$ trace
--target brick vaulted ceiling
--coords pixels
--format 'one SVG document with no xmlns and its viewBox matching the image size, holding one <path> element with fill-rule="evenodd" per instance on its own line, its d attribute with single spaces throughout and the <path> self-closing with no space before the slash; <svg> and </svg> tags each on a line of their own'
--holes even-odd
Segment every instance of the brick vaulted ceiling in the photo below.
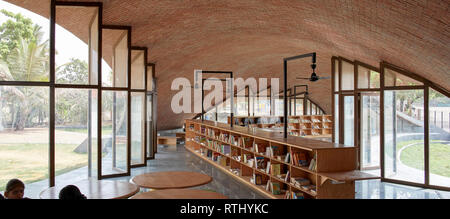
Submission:
<svg viewBox="0 0 450 219">
<path fill-rule="evenodd" d="M 170 108 L 172 96 L 177 93 L 170 90 L 171 82 L 178 77 L 185 77 L 193 81 L 193 69 L 212 70 L 229 70 L 235 72 L 236 77 L 279 77 L 282 84 L 283 58 L 310 52 L 318 52 L 318 73 L 322 76 L 331 76 L 331 56 L 341 56 L 351 60 L 358 60 L 374 66 L 379 66 L 379 61 L 386 61 L 416 73 L 450 90 L 450 1 L 446 0 L 279 0 L 248 0 L 244 1 L 206 0 L 191 1 L 187 0 L 168 1 L 154 0 L 104 0 L 103 24 L 132 26 L 132 45 L 149 47 L 148 61 L 157 64 L 158 92 L 158 125 L 160 129 L 167 129 L 181 127 L 183 119 L 190 118 L 195 114 L 185 114 L 175 115 Z M 331 81 L 327 80 L 316 83 L 309 83 L 311 91 L 311 98 L 331 114 Z M 290 66 L 289 85 L 303 84 L 307 81 L 296 81 L 294 77 L 310 77 L 310 60 L 302 60 Z M 48 0 L 7 0 L 10 2 L 48 17 Z M 76 33 L 76 29 L 68 29 Z"/>
</svg>

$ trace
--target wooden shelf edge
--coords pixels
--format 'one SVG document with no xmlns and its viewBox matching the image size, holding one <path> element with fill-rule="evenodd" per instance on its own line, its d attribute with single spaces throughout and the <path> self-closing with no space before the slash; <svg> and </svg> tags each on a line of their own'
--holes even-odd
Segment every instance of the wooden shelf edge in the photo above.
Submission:
<svg viewBox="0 0 450 219">
<path fill-rule="evenodd" d="M 357 170 L 353 170 L 355 171 L 336 172 L 318 173 L 319 176 L 321 176 L 321 185 L 323 185 L 327 180 L 331 180 L 337 182 L 341 182 L 341 183 L 357 181 L 362 180 L 366 180 L 379 179 L 382 177 L 377 176 Z"/>
</svg>

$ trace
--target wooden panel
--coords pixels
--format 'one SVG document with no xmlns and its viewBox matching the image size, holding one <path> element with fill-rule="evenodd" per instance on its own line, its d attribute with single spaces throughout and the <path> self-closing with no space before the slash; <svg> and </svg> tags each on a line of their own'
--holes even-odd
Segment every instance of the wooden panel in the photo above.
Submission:
<svg viewBox="0 0 450 219">
<path fill-rule="evenodd" d="M 357 163 L 356 158 L 357 156 L 355 148 L 350 148 L 346 149 L 323 150 L 317 151 L 317 172 L 332 172 L 351 171 L 357 169 Z"/>
</svg>

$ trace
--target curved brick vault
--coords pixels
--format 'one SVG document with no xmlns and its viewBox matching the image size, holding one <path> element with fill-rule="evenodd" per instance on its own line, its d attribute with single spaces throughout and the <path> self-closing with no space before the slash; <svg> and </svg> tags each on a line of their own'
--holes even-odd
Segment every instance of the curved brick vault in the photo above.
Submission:
<svg viewBox="0 0 450 219">
<path fill-rule="evenodd" d="M 379 61 L 386 61 L 416 73 L 450 90 L 450 1 L 434 0 L 377 0 L 356 0 L 352 1 L 330 0 L 257 0 L 235 1 L 214 0 L 180 1 L 137 0 L 103 0 L 104 6 L 103 24 L 132 26 L 132 45 L 149 47 L 148 61 L 157 64 L 158 92 L 158 129 L 167 129 L 180 127 L 184 118 L 190 118 L 195 114 L 186 114 L 176 115 L 170 110 L 171 98 L 176 92 L 170 91 L 171 81 L 177 77 L 185 77 L 193 81 L 193 69 L 214 70 L 227 70 L 235 72 L 236 77 L 282 77 L 282 58 L 310 52 L 318 52 L 318 71 L 321 76 L 330 76 L 332 56 L 340 56 L 353 60 L 358 60 L 374 66 L 379 66 Z M 313 83 L 309 83 L 311 91 L 311 98 L 331 114 L 331 80 Z M 301 60 L 289 66 L 290 70 L 289 85 L 305 84 L 305 81 L 296 81 L 294 77 L 310 77 L 310 60 Z M 10 2 L 48 17 L 48 0 L 7 0 Z M 76 20 L 71 24 L 62 24 L 77 35 Z"/>
</svg>

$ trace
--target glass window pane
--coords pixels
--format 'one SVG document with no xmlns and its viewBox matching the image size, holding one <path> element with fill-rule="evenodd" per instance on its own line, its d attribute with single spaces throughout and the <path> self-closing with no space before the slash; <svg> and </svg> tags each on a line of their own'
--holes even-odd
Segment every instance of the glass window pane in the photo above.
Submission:
<svg viewBox="0 0 450 219">
<path fill-rule="evenodd" d="M 305 114 L 306 115 L 311 115 L 311 103 L 308 99 L 307 102 L 307 109 L 305 110 L 307 110 Z"/>
<path fill-rule="evenodd" d="M 146 70 L 145 61 L 145 54 L 143 50 L 132 50 L 132 54 L 131 73 L 131 88 L 134 89 L 145 89 L 145 68 Z"/>
<path fill-rule="evenodd" d="M 204 116 L 204 120 L 211 121 L 216 121 L 216 107 L 213 107 L 212 109 L 206 112 Z"/>
<path fill-rule="evenodd" d="M 275 100 L 275 115 L 278 116 L 284 116 L 284 99 L 282 98 L 278 98 L 276 99 Z"/>
<path fill-rule="evenodd" d="M 342 79 L 341 77 L 342 83 L 342 90 L 354 90 L 354 65 L 350 63 L 343 61 L 342 62 Z"/>
<path fill-rule="evenodd" d="M 217 110 L 217 122 L 224 123 L 228 123 L 228 118 L 231 114 L 231 103 L 230 99 L 227 99 L 225 102 L 218 105 Z"/>
<path fill-rule="evenodd" d="M 144 146 L 145 140 L 145 93 L 131 93 L 131 164 L 133 165 L 144 164 L 145 158 L 145 144 Z"/>
<path fill-rule="evenodd" d="M 127 92 L 119 91 L 103 91 L 102 96 L 102 142 L 105 154 L 102 158 L 102 174 L 105 175 L 125 173 L 128 171 L 127 157 L 128 152 L 127 147 L 127 128 L 128 130 L 127 123 L 128 117 L 127 112 L 128 100 Z"/>
<path fill-rule="evenodd" d="M 270 98 L 268 97 L 260 97 L 258 98 L 257 99 L 257 105 L 255 115 L 258 116 L 269 116 L 270 114 Z"/>
<path fill-rule="evenodd" d="M 339 95 L 337 94 L 335 94 L 335 101 L 334 112 L 335 110 L 334 118 L 334 122 L 335 128 L 334 126 L 335 137 L 334 141 L 335 143 L 339 143 L 339 110 Z"/>
<path fill-rule="evenodd" d="M 358 88 L 363 89 L 368 89 L 369 87 L 370 70 L 369 69 L 362 66 L 358 66 Z"/>
<path fill-rule="evenodd" d="M 380 73 L 375 71 L 370 71 L 370 88 L 375 88 L 373 89 L 380 88 L 381 84 L 380 79 Z"/>
<path fill-rule="evenodd" d="M 418 86 L 423 85 L 423 83 L 410 78 L 396 71 L 389 68 L 385 68 L 384 70 L 385 78 L 385 86 L 389 87 L 396 86 Z"/>
<path fill-rule="evenodd" d="M 361 93 L 361 117 L 360 132 L 361 150 L 362 170 L 374 170 L 370 172 L 377 175 L 381 174 L 380 173 L 379 169 L 380 167 L 380 97 L 379 93 Z"/>
<path fill-rule="evenodd" d="M 128 35 L 126 30 L 103 29 L 102 32 L 102 55 L 104 60 L 102 70 L 102 82 L 104 87 L 128 87 Z"/>
<path fill-rule="evenodd" d="M 4 191 L 8 180 L 16 178 L 22 180 L 26 185 L 25 192 L 25 196 L 31 198 L 38 198 L 40 193 L 43 189 L 48 188 L 49 182 L 48 178 L 49 170 L 49 88 L 40 87 L 0 86 L 0 191 Z"/>
<path fill-rule="evenodd" d="M 430 151 L 429 155 L 430 169 L 430 184 L 433 185 L 446 187 L 450 187 L 450 98 L 430 88 L 429 97 L 429 142 Z M 416 108 L 416 114 L 419 120 L 423 120 L 423 109 L 419 108 Z"/>
<path fill-rule="evenodd" d="M 38 82 L 49 82 L 49 76 L 50 48 L 49 20 L 28 10 L 3 1 L 1 1 L 0 9 L 6 11 L 0 13 L 0 30 L 1 34 L 0 39 L 1 44 L 0 57 L 0 81 L 15 81 Z M 47 5 L 48 7 L 41 7 L 42 12 L 49 12 L 50 6 L 50 0 L 42 0 L 42 5 Z M 10 16 L 5 16 L 9 12 L 13 14 Z M 14 18 L 20 14 L 22 18 Z"/>
<path fill-rule="evenodd" d="M 153 127 L 154 127 L 153 110 L 153 96 L 151 95 L 147 95 L 147 156 L 148 158 L 153 157 L 154 153 L 153 148 L 154 137 L 155 135 Z"/>
<path fill-rule="evenodd" d="M 154 85 L 155 81 L 153 78 L 154 67 L 152 66 L 147 66 L 147 91 L 154 91 L 155 88 L 156 90 L 155 83 Z"/>
<path fill-rule="evenodd" d="M 424 183 L 424 121 L 416 118 L 415 109 L 424 107 L 423 90 L 402 90 L 400 91 L 385 91 L 385 101 L 384 105 L 385 119 L 384 125 L 385 131 L 384 153 L 385 165 L 385 177 L 387 178 L 418 183 Z"/>
<path fill-rule="evenodd" d="M 304 106 L 303 105 L 304 99 L 297 99 L 296 101 L 296 105 L 297 109 L 296 107 L 297 112 L 296 115 L 303 115 Z"/>
<path fill-rule="evenodd" d="M 56 6 L 56 31 L 55 35 L 56 39 L 56 55 L 55 53 L 56 68 L 55 72 L 56 76 L 56 83 L 61 84 L 89 84 L 94 85 L 98 84 L 98 11 L 98 7 L 85 7 L 63 6 Z M 77 33 L 72 33 L 67 30 L 77 29 Z M 72 21 L 77 19 L 77 23 Z"/>
<path fill-rule="evenodd" d="M 55 110 L 56 115 L 55 124 L 56 129 L 55 134 L 55 159 L 56 185 L 66 185 L 78 181 L 92 177 L 97 175 L 97 150 L 98 146 L 97 141 L 97 119 L 98 115 L 97 108 L 97 90 L 67 89 L 56 89 Z"/>
<path fill-rule="evenodd" d="M 354 146 L 354 121 L 355 117 L 354 106 L 355 102 L 354 101 L 354 96 L 344 96 L 344 144 L 350 146 Z"/>
<path fill-rule="evenodd" d="M 340 82 L 339 73 L 339 60 L 335 60 L 334 79 L 335 77 L 335 91 L 338 92 L 340 88 L 339 87 L 339 80 Z"/>
</svg>

